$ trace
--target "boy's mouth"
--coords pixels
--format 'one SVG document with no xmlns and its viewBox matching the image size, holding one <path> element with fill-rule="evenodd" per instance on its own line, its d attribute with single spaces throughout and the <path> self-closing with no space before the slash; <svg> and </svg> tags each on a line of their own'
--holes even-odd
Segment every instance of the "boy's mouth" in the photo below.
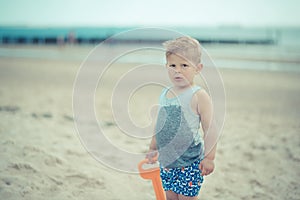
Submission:
<svg viewBox="0 0 300 200">
<path fill-rule="evenodd" d="M 174 77 L 175 80 L 182 80 L 184 78 L 180 77 Z"/>
</svg>

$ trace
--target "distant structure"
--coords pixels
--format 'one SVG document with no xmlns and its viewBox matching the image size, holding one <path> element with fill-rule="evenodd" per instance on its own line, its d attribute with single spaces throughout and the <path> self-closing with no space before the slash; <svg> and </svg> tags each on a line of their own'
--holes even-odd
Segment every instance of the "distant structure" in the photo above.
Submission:
<svg viewBox="0 0 300 200">
<path fill-rule="evenodd" d="M 0 27 L 0 44 L 53 44 L 62 46 L 68 44 L 72 45 L 79 44 L 90 44 L 95 45 L 109 38 L 111 38 L 106 42 L 112 45 L 125 43 L 160 43 L 166 39 L 163 38 L 153 38 L 152 34 L 145 33 L 134 37 L 118 39 L 109 37 L 120 32 L 130 30 L 130 27 L 118 27 L 72 28 L 73 29 L 65 28 L 39 28 L 17 27 Z M 220 29 L 208 29 L 204 31 L 197 29 L 196 31 L 192 29 L 186 34 L 190 35 L 199 40 L 203 44 L 260 44 L 267 45 L 276 44 L 280 38 L 281 34 L 278 30 L 256 29 L 235 29 L 233 28 L 229 29 L 222 28 Z"/>
</svg>

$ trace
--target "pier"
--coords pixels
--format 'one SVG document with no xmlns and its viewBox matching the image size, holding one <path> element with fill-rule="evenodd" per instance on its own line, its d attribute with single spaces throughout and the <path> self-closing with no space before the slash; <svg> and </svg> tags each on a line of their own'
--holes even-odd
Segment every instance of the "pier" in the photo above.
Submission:
<svg viewBox="0 0 300 200">
<path fill-rule="evenodd" d="M 11 44 L 19 44 L 24 45 L 29 44 L 46 45 L 85 44 L 90 44 L 94 45 L 98 44 L 112 36 L 123 31 L 130 30 L 130 28 L 104 28 L 106 27 L 98 28 L 49 28 L 7 27 L 0 27 L 0 44 L 10 45 Z M 201 31 L 193 31 L 189 30 L 187 34 L 197 39 L 200 43 L 205 44 L 256 44 L 269 45 L 276 44 L 279 36 L 268 31 L 258 31 L 252 36 L 248 36 L 252 34 L 238 33 L 231 30 L 232 34 L 227 29 L 226 36 L 222 35 L 223 30 L 216 31 L 211 30 L 211 36 L 208 30 L 204 35 Z M 137 36 L 137 38 L 130 38 L 114 39 L 110 42 L 115 43 L 160 43 L 166 40 L 162 38 L 151 38 L 151 36 Z M 234 36 L 238 34 L 238 38 Z"/>
</svg>

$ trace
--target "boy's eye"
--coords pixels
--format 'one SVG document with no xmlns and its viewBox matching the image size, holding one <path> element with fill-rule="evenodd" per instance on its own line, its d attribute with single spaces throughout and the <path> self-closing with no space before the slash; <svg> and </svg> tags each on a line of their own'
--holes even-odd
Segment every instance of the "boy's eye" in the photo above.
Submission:
<svg viewBox="0 0 300 200">
<path fill-rule="evenodd" d="M 171 65 L 168 66 L 170 67 L 176 67 L 176 65 L 175 64 L 171 64 Z"/>
<path fill-rule="evenodd" d="M 185 64 L 180 65 L 184 68 L 187 67 L 189 67 L 189 65 Z"/>
</svg>

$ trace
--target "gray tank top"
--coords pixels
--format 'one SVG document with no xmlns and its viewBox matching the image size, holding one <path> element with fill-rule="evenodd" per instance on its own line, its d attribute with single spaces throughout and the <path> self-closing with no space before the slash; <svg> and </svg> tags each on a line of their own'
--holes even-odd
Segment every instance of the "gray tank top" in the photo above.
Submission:
<svg viewBox="0 0 300 200">
<path fill-rule="evenodd" d="M 156 142 L 159 153 L 159 161 L 161 166 L 171 168 L 188 166 L 199 159 L 203 159 L 204 153 L 204 149 L 203 140 L 200 131 L 200 116 L 194 113 L 191 107 L 191 101 L 194 94 L 201 89 L 199 86 L 195 86 L 185 91 L 176 97 L 172 98 L 167 98 L 166 95 L 171 88 L 164 89 L 160 97 L 159 104 L 160 102 L 160 107 L 157 120 L 155 132 Z"/>
</svg>

